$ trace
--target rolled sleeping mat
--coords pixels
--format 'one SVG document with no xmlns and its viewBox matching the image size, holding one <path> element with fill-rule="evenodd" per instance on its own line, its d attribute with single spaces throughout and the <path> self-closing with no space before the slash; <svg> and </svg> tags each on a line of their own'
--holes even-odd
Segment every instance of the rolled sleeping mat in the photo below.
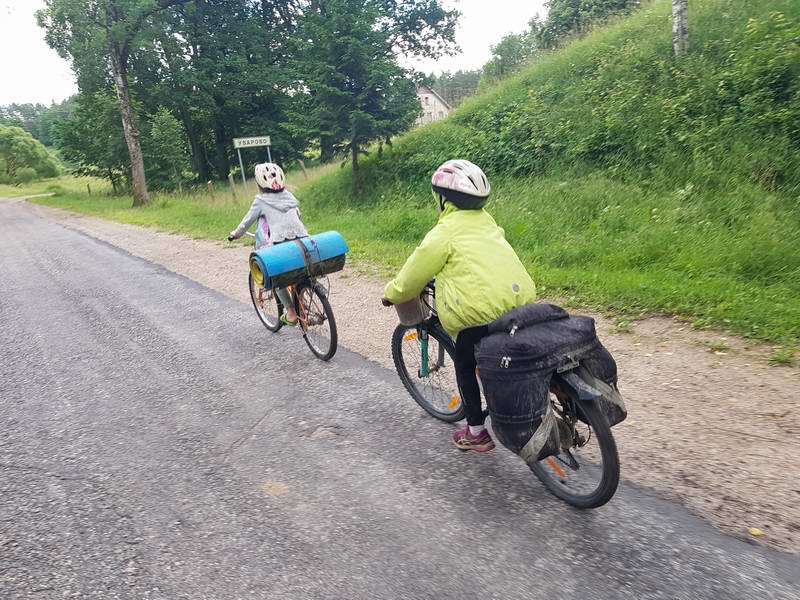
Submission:
<svg viewBox="0 0 800 600">
<path fill-rule="evenodd" d="M 342 235 L 334 230 L 295 240 L 283 242 L 252 252 L 250 256 L 250 270 L 257 285 L 270 289 L 295 284 L 307 276 L 320 277 L 343 269 L 349 248 Z"/>
</svg>

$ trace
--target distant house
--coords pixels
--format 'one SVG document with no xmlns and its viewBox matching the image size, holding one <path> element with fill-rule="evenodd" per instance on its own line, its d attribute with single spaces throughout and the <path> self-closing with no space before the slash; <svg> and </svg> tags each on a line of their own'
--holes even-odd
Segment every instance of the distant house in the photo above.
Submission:
<svg viewBox="0 0 800 600">
<path fill-rule="evenodd" d="M 422 125 L 443 119 L 448 115 L 451 109 L 449 105 L 441 96 L 428 86 L 424 85 L 418 85 L 416 92 L 422 108 L 422 113 L 416 120 L 416 125 Z"/>
</svg>

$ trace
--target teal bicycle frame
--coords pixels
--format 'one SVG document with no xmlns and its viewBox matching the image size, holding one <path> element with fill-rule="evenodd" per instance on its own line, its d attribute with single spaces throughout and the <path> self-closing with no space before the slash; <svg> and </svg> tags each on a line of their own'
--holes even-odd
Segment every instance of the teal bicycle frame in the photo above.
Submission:
<svg viewBox="0 0 800 600">
<path fill-rule="evenodd" d="M 440 346 L 437 359 L 432 367 L 429 352 L 429 340 L 428 325 L 433 322 L 438 322 L 438 317 L 435 310 L 433 302 L 425 302 L 431 312 L 431 318 L 417 328 L 417 335 L 419 336 L 421 357 L 419 375 L 420 378 L 425 378 L 437 371 L 444 366 L 445 354 L 444 348 Z M 435 299 L 435 289 L 433 281 L 428 284 L 423 292 L 423 295 L 427 292 L 431 299 Z"/>
</svg>

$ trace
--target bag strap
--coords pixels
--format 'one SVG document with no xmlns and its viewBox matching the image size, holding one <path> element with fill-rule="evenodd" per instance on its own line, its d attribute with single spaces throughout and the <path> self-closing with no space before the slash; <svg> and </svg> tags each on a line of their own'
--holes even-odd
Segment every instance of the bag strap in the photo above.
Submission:
<svg viewBox="0 0 800 600">
<path fill-rule="evenodd" d="M 308 275 L 310 275 L 311 257 L 309 252 L 302 240 L 298 238 L 291 240 L 298 245 L 301 250 L 304 262 L 304 267 Z"/>
<path fill-rule="evenodd" d="M 307 276 L 313 277 L 312 268 L 313 265 L 311 252 L 314 251 L 317 255 L 317 262 L 321 261 L 321 252 L 316 241 L 312 238 L 309 237 L 310 243 L 314 249 L 310 252 L 302 240 L 306 238 L 297 238 L 293 240 L 300 248 L 303 256 L 305 272 Z"/>
</svg>

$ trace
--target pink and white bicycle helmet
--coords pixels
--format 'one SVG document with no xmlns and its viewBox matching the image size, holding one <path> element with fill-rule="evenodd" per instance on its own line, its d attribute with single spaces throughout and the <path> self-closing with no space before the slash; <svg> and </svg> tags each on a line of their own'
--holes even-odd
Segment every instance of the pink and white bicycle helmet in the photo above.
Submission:
<svg viewBox="0 0 800 600">
<path fill-rule="evenodd" d="M 271 163 L 262 163 L 255 166 L 255 179 L 260 188 L 265 190 L 278 192 L 285 188 L 285 175 L 283 170 L 277 164 Z"/>
<path fill-rule="evenodd" d="M 484 173 L 478 166 L 467 160 L 458 159 L 445 162 L 434 173 L 431 181 L 434 197 L 438 199 L 440 208 L 443 209 L 445 200 L 452 202 L 458 209 L 473 210 L 482 208 L 486 203 L 491 190 L 490 185 Z"/>
</svg>

